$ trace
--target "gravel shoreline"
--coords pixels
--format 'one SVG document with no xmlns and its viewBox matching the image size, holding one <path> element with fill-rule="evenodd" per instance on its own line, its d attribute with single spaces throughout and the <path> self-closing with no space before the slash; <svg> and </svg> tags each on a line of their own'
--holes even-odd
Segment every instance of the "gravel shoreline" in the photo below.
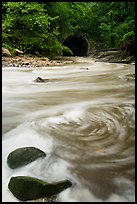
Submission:
<svg viewBox="0 0 137 204">
<path fill-rule="evenodd" d="M 61 66 L 75 62 L 75 57 L 74 59 L 70 57 L 60 57 L 53 59 L 55 60 L 50 60 L 50 59 L 46 57 L 30 56 L 21 55 L 19 56 L 2 56 L 2 67 L 25 67 L 29 68 L 34 67 L 40 67 L 57 66 Z M 120 63 L 124 63 L 128 64 L 131 63 L 135 64 L 135 55 L 128 55 L 122 52 L 118 51 L 105 51 L 99 52 L 99 51 L 89 56 L 95 59 L 95 62 L 101 62 Z"/>
<path fill-rule="evenodd" d="M 26 67 L 26 66 L 31 68 L 32 67 L 37 67 L 54 66 L 59 66 L 64 65 L 70 63 L 74 62 L 73 61 L 65 60 L 50 60 L 46 57 L 28 56 L 18 56 L 12 57 L 8 56 L 10 57 L 5 56 L 7 57 L 2 57 L 2 67 Z"/>
</svg>

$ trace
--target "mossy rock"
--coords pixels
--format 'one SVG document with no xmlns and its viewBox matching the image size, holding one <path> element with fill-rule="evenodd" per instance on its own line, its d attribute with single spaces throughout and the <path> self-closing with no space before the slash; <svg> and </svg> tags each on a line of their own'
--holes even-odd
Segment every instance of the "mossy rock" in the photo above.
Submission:
<svg viewBox="0 0 137 204">
<path fill-rule="evenodd" d="M 16 177 L 11 177 L 8 186 L 9 189 L 16 198 L 22 201 L 36 200 L 36 199 L 48 197 L 55 195 L 66 189 L 71 186 L 72 186 L 71 182 L 68 180 L 64 180 L 59 182 L 49 183 L 46 182 L 33 177 L 23 176 L 18 176 Z"/>
<path fill-rule="evenodd" d="M 40 157 L 45 157 L 46 155 L 46 153 L 37 148 L 33 147 L 21 147 L 23 148 L 19 148 L 13 151 L 8 155 L 7 159 L 7 163 L 9 167 L 13 169 L 24 166 L 37 159 Z"/>
</svg>

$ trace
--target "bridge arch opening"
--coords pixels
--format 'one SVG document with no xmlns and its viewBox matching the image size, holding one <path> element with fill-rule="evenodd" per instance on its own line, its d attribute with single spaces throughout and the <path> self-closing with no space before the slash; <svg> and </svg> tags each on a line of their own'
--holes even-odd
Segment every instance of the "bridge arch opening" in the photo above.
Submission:
<svg viewBox="0 0 137 204">
<path fill-rule="evenodd" d="M 63 56 L 87 56 L 88 52 L 88 43 L 86 39 L 82 36 L 78 36 L 75 35 L 71 36 L 70 36 L 65 39 L 63 43 L 63 45 L 68 47 L 73 53 L 73 54 L 70 53 L 66 51 L 63 52 Z"/>
</svg>

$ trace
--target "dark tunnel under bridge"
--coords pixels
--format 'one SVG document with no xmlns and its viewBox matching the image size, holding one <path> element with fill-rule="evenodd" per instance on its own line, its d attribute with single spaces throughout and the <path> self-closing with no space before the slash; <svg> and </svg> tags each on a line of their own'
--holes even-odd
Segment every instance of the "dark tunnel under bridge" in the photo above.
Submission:
<svg viewBox="0 0 137 204">
<path fill-rule="evenodd" d="M 68 37 L 63 41 L 63 45 L 68 47 L 73 53 L 73 54 L 70 53 L 66 51 L 63 52 L 63 56 L 87 56 L 88 54 L 88 43 L 86 39 L 82 36 L 79 36 L 73 35 Z"/>
</svg>

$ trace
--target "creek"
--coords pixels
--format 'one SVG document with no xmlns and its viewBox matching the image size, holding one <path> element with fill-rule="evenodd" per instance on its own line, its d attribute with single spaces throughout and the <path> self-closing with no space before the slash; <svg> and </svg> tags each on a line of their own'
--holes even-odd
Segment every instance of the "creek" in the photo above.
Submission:
<svg viewBox="0 0 137 204">
<path fill-rule="evenodd" d="M 76 62 L 62 66 L 53 66 L 33 68 L 22 67 L 3 67 L 2 70 L 2 202 L 19 202 L 10 192 L 7 187 L 10 177 L 20 175 L 33 176 L 46 181 L 51 182 L 68 179 L 74 184 L 71 187 L 60 193 L 57 197 L 57 202 L 135 202 L 135 102 L 135 64 L 109 63 L 97 62 L 93 59 L 88 57 L 72 57 Z M 6 160 L 9 153 L 18 147 L 34 146 L 46 152 L 47 156 L 39 159 L 23 167 L 13 170 L 8 167 Z M 38 83 L 34 81 L 38 76 L 42 78 L 47 78 L 50 80 L 46 83 Z"/>
</svg>

